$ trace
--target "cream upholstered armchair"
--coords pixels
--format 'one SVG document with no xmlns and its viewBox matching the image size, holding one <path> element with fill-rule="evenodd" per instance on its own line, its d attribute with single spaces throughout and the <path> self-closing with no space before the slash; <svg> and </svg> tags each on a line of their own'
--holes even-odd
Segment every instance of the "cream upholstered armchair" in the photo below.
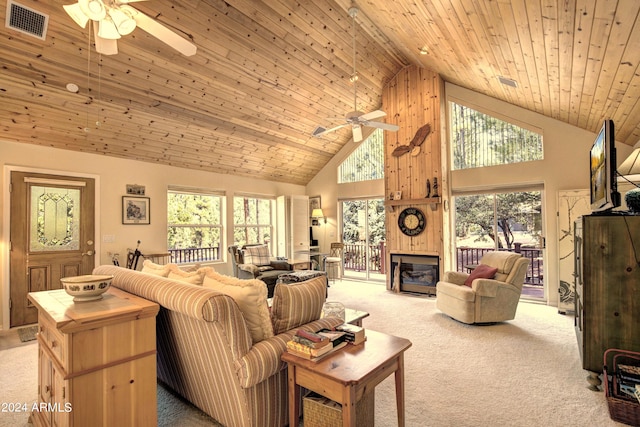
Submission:
<svg viewBox="0 0 640 427">
<path fill-rule="evenodd" d="M 469 324 L 499 322 L 514 319 L 528 265 L 528 260 L 519 254 L 505 251 L 495 251 L 484 254 L 477 268 L 470 274 L 454 271 L 445 272 L 443 279 L 436 284 L 436 305 L 439 310 L 458 321 Z"/>
</svg>

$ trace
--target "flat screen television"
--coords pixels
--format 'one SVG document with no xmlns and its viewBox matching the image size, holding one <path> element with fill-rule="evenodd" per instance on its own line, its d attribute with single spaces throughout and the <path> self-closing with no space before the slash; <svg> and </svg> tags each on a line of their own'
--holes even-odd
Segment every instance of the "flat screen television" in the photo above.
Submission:
<svg viewBox="0 0 640 427">
<path fill-rule="evenodd" d="M 616 179 L 617 171 L 614 126 L 613 120 L 604 120 L 603 124 L 590 150 L 590 195 L 591 211 L 595 213 L 602 212 L 606 212 L 620 206 L 620 195 L 617 191 L 617 183 Z"/>
</svg>

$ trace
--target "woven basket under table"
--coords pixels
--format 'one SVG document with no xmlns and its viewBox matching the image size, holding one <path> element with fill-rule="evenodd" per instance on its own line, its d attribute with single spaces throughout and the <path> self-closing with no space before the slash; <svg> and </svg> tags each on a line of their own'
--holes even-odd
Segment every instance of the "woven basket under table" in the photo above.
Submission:
<svg viewBox="0 0 640 427">
<path fill-rule="evenodd" d="M 612 420 L 633 426 L 640 426 L 640 404 L 637 400 L 627 396 L 618 392 L 617 377 L 618 365 L 622 363 L 640 366 L 640 353 L 616 349 L 610 349 L 605 352 L 604 357 L 603 378 L 604 376 L 604 388 L 610 414 Z M 611 371 L 607 367 L 607 365 L 612 367 Z"/>
<path fill-rule="evenodd" d="M 313 392 L 310 392 L 303 397 L 303 411 L 304 427 L 342 427 L 342 408 L 340 404 Z M 370 427 L 374 425 L 375 405 L 375 396 L 374 389 L 364 395 L 356 404 L 356 427 Z"/>
</svg>

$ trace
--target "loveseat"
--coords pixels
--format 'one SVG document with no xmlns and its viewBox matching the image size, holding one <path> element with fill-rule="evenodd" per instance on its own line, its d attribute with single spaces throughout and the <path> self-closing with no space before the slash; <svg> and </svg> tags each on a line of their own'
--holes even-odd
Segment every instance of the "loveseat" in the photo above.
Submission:
<svg viewBox="0 0 640 427">
<path fill-rule="evenodd" d="M 266 288 L 262 282 L 255 280 L 244 280 L 220 275 L 212 271 L 205 272 L 203 286 L 179 281 L 192 279 L 191 273 L 182 273 L 174 279 L 103 264 L 94 270 L 94 274 L 107 274 L 115 276 L 111 285 L 160 304 L 156 329 L 158 378 L 186 399 L 225 426 L 285 426 L 288 422 L 287 368 L 280 358 L 286 347 L 286 343 L 299 328 L 311 331 L 334 327 L 342 322 L 337 318 L 319 319 L 326 292 L 326 277 L 321 276 L 304 282 L 276 286 L 271 310 L 266 305 Z M 248 301 L 241 301 L 239 296 L 247 287 L 255 296 Z"/>
</svg>

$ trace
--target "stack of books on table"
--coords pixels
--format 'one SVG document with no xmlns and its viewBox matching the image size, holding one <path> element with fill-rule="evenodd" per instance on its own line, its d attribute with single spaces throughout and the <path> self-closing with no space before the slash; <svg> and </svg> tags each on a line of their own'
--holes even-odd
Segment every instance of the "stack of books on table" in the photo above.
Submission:
<svg viewBox="0 0 640 427">
<path fill-rule="evenodd" d="M 347 342 L 344 338 L 345 333 L 333 331 L 325 331 L 332 334 L 326 333 L 324 330 L 317 333 L 302 330 L 298 330 L 291 340 L 287 342 L 287 352 L 312 361 L 317 361 L 331 353 L 345 346 Z"/>
<path fill-rule="evenodd" d="M 351 344 L 357 345 L 361 344 L 366 340 L 365 331 L 362 327 L 350 324 L 343 324 L 336 327 L 336 331 L 345 332 L 345 340 Z"/>
</svg>

